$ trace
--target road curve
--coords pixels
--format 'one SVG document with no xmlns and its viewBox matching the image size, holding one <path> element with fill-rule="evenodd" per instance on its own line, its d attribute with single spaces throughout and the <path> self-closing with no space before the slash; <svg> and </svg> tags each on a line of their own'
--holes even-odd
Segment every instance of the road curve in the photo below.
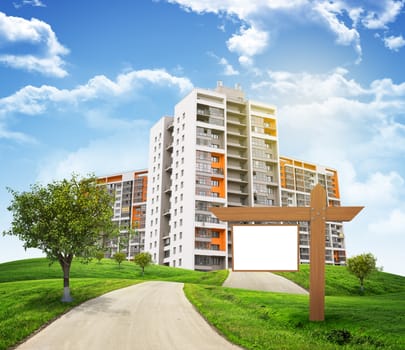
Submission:
<svg viewBox="0 0 405 350">
<path fill-rule="evenodd" d="M 231 350 L 242 349 L 225 340 L 201 317 L 184 295 L 183 290 L 183 284 L 171 282 L 147 282 L 111 292 L 82 304 L 61 317 L 44 329 L 16 348 L 20 350 L 111 350 L 162 350 L 200 350 Z"/>
</svg>

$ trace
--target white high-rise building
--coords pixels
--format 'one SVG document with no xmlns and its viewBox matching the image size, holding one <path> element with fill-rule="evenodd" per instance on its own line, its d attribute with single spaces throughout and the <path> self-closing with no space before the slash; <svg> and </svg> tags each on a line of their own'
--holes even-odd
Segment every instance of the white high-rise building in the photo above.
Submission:
<svg viewBox="0 0 405 350">
<path fill-rule="evenodd" d="M 145 250 L 151 252 L 154 261 L 161 264 L 205 271 L 228 268 L 228 259 L 232 259 L 227 223 L 219 222 L 207 208 L 214 206 L 281 206 L 277 125 L 274 106 L 247 100 L 239 86 L 232 89 L 223 86 L 220 82 L 215 90 L 195 89 L 175 106 L 174 117 L 163 117 L 152 129 L 150 135 L 147 207 L 147 217 L 145 231 Z"/>
</svg>

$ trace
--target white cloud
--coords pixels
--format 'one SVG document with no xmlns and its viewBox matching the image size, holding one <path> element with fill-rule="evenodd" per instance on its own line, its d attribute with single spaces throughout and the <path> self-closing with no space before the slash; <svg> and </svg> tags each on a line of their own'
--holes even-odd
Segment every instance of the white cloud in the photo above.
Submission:
<svg viewBox="0 0 405 350">
<path fill-rule="evenodd" d="M 394 22 L 400 13 L 404 5 L 404 1 L 385 0 L 378 3 L 381 7 L 380 11 L 369 11 L 365 17 L 362 22 L 365 27 L 369 29 L 386 29 L 388 23 Z"/>
<path fill-rule="evenodd" d="M 401 34 L 400 36 L 392 36 L 386 37 L 384 38 L 384 42 L 385 46 L 391 50 L 395 51 L 399 51 L 400 48 L 404 46 L 405 46 L 405 41 Z"/>
<path fill-rule="evenodd" d="M 362 58 L 362 48 L 359 27 L 367 29 L 387 29 L 389 24 L 396 21 L 404 5 L 404 1 L 384 0 L 380 2 L 373 2 L 356 4 L 345 0 L 320 1 L 302 0 L 291 1 L 279 0 L 258 0 L 254 1 L 248 0 L 166 0 L 167 2 L 180 5 L 184 10 L 195 12 L 199 14 L 212 13 L 219 15 L 225 14 L 230 17 L 239 19 L 242 24 L 241 29 L 230 37 L 226 43 L 229 50 L 238 54 L 240 64 L 251 68 L 254 56 L 263 52 L 268 46 L 270 37 L 274 37 L 273 33 L 278 33 L 282 27 L 277 19 L 281 13 L 284 19 L 301 24 L 305 22 L 323 26 L 330 30 L 336 37 L 336 44 L 353 47 L 357 55 L 356 63 L 360 63 Z M 393 45 L 397 45 L 401 42 L 397 38 Z"/>
<path fill-rule="evenodd" d="M 56 152 L 41 162 L 38 171 L 37 181 L 47 183 L 56 179 L 60 179 L 68 177 L 74 172 L 84 176 L 91 173 L 101 176 L 107 174 L 146 168 L 148 160 L 148 143 L 144 141 L 148 139 L 150 125 L 142 121 L 135 121 L 127 125 L 125 129 L 117 130 L 108 137 L 92 140 L 85 146 L 71 152 L 61 151 Z"/>
<path fill-rule="evenodd" d="M 357 63 L 361 62 L 362 51 L 360 43 L 360 36 L 358 31 L 354 28 L 349 28 L 343 21 L 338 19 L 338 15 L 341 15 L 343 12 L 349 10 L 344 7 L 342 3 L 338 2 L 319 2 L 314 5 L 314 10 L 319 13 L 321 17 L 325 20 L 331 30 L 336 34 L 337 38 L 337 43 L 343 45 L 352 45 L 355 49 L 358 56 Z M 351 14 L 353 21 L 358 21 L 358 17 L 362 11 L 356 8 L 354 13 L 352 9 Z"/>
<path fill-rule="evenodd" d="M 116 97 L 138 93 L 145 84 L 151 84 L 157 86 L 164 86 L 175 87 L 183 94 L 192 89 L 193 86 L 189 79 L 181 77 L 174 76 L 161 69 L 155 70 L 141 70 L 128 72 L 118 75 L 115 81 L 111 80 L 103 75 L 97 76 L 89 80 L 86 84 L 78 86 L 70 90 L 44 85 L 40 87 L 26 86 L 10 96 L 0 99 L 0 114 L 15 112 L 32 115 L 41 114 L 50 106 L 58 104 L 58 108 L 63 108 L 63 104 L 76 105 L 82 102 L 98 99 L 107 98 L 112 96 Z"/>
<path fill-rule="evenodd" d="M 1 123 L 0 124 L 0 139 L 12 140 L 13 141 L 21 143 L 33 143 L 31 144 L 37 143 L 35 139 L 23 133 L 19 132 L 15 132 L 7 130 L 6 126 Z"/>
<path fill-rule="evenodd" d="M 380 218 L 378 221 L 370 223 L 368 226 L 368 230 L 373 233 L 378 235 L 382 235 L 386 237 L 389 236 L 399 236 L 404 234 L 405 230 L 405 211 L 401 211 L 400 209 L 394 209 L 388 215 L 383 218 Z"/>
<path fill-rule="evenodd" d="M 238 53 L 243 59 L 241 63 L 246 62 L 250 62 L 245 59 L 250 59 L 254 56 L 262 52 L 267 47 L 268 43 L 268 33 L 260 30 L 253 26 L 249 28 L 242 26 L 240 29 L 240 34 L 235 34 L 227 41 L 227 45 L 228 49 L 232 52 Z"/>
<path fill-rule="evenodd" d="M 61 57 L 69 53 L 68 49 L 60 44 L 50 25 L 40 20 L 33 18 L 30 20 L 18 17 L 8 16 L 0 11 L 0 39 L 5 42 L 11 45 L 17 43 L 21 44 L 28 43 L 41 47 L 45 53 L 41 56 L 33 55 L 29 53 L 17 55 L 5 54 L 0 55 L 0 62 L 14 68 L 37 72 L 45 75 L 59 77 L 64 77 L 68 74 L 64 67 L 65 63 Z"/>
<path fill-rule="evenodd" d="M 21 7 L 26 5 L 36 7 L 46 7 L 46 5 L 40 0 L 24 0 L 21 2 L 13 2 L 13 5 L 16 9 L 21 8 Z"/>
<path fill-rule="evenodd" d="M 219 61 L 220 64 L 224 67 L 224 71 L 223 74 L 227 76 L 229 76 L 238 75 L 239 73 L 238 71 L 234 69 L 232 65 L 224 58 L 221 58 Z"/>
<path fill-rule="evenodd" d="M 263 91 L 280 104 L 300 104 L 308 102 L 313 103 L 320 101 L 324 101 L 332 98 L 367 95 L 372 93 L 352 79 L 347 78 L 348 74 L 347 70 L 343 68 L 337 68 L 329 73 L 321 74 L 312 74 L 305 72 L 294 73 L 283 71 L 267 71 L 268 79 L 256 83 L 251 86 L 257 92 Z"/>
</svg>

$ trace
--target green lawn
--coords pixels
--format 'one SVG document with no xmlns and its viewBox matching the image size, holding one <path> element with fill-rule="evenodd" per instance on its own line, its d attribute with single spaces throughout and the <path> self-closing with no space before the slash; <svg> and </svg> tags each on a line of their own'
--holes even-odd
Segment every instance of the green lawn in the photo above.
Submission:
<svg viewBox="0 0 405 350">
<path fill-rule="evenodd" d="M 405 292 L 375 296 L 326 296 L 325 322 L 309 322 L 308 296 L 259 292 L 210 286 L 186 284 L 185 289 L 186 295 L 208 321 L 230 340 L 248 349 L 292 349 L 307 350 L 348 349 L 390 349 L 394 350 L 405 349 Z"/>
<path fill-rule="evenodd" d="M 215 271 L 207 273 L 157 265 L 151 265 L 145 268 L 145 275 L 142 277 L 141 269 L 134 263 L 125 261 L 121 263 L 121 268 L 115 261 L 108 259 L 102 259 L 100 264 L 95 259 L 87 264 L 83 264 L 78 261 L 73 261 L 71 271 L 71 278 L 118 278 L 144 280 L 151 280 L 172 281 L 188 283 L 202 283 L 212 285 L 221 285 L 228 275 L 228 271 Z M 48 259 L 43 258 L 16 261 L 0 264 L 0 282 L 6 282 L 27 280 L 63 278 L 62 271 L 60 265 L 56 262 L 50 265 Z"/>
<path fill-rule="evenodd" d="M 359 283 L 353 276 L 349 275 L 344 267 L 326 266 L 326 322 L 308 322 L 308 296 L 248 291 L 220 287 L 228 274 L 228 270 L 206 273 L 153 265 L 147 268 L 143 278 L 139 268 L 133 262 L 123 262 L 120 269 L 114 261 L 105 259 L 100 263 L 94 261 L 86 265 L 74 260 L 71 275 L 71 286 L 74 302 L 70 304 L 61 303 L 62 287 L 62 275 L 60 266 L 56 263 L 50 266 L 47 259 L 32 259 L 0 264 L 0 350 L 5 350 L 22 340 L 39 328 L 80 303 L 112 290 L 147 280 L 155 280 L 184 282 L 186 295 L 208 321 L 233 342 L 249 349 L 405 349 L 405 277 L 379 272 L 374 273 L 365 282 L 366 296 L 359 296 Z M 308 289 L 309 270 L 307 265 L 302 265 L 299 272 L 282 274 Z"/>
<path fill-rule="evenodd" d="M 325 276 L 326 280 L 325 293 L 327 295 L 348 295 L 346 296 L 360 295 L 360 287 L 359 280 L 353 275 L 349 274 L 344 266 L 339 266 L 325 265 Z M 370 276 L 365 279 L 365 295 L 378 295 L 390 293 L 394 293 L 400 291 L 405 291 L 405 277 L 397 275 L 375 271 Z M 292 272 L 276 273 L 287 278 L 309 290 L 309 264 L 302 264 L 298 272 Z"/>
</svg>

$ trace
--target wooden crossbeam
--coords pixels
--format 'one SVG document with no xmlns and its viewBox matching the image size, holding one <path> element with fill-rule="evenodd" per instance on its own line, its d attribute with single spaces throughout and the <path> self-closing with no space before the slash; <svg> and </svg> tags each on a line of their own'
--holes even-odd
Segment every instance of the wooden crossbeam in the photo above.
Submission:
<svg viewBox="0 0 405 350">
<path fill-rule="evenodd" d="M 310 221 L 311 217 L 311 207 L 211 207 L 210 210 L 219 220 L 231 222 L 252 221 Z M 350 221 L 364 208 L 360 206 L 350 206 L 348 207 L 326 207 L 325 221 Z"/>
</svg>

